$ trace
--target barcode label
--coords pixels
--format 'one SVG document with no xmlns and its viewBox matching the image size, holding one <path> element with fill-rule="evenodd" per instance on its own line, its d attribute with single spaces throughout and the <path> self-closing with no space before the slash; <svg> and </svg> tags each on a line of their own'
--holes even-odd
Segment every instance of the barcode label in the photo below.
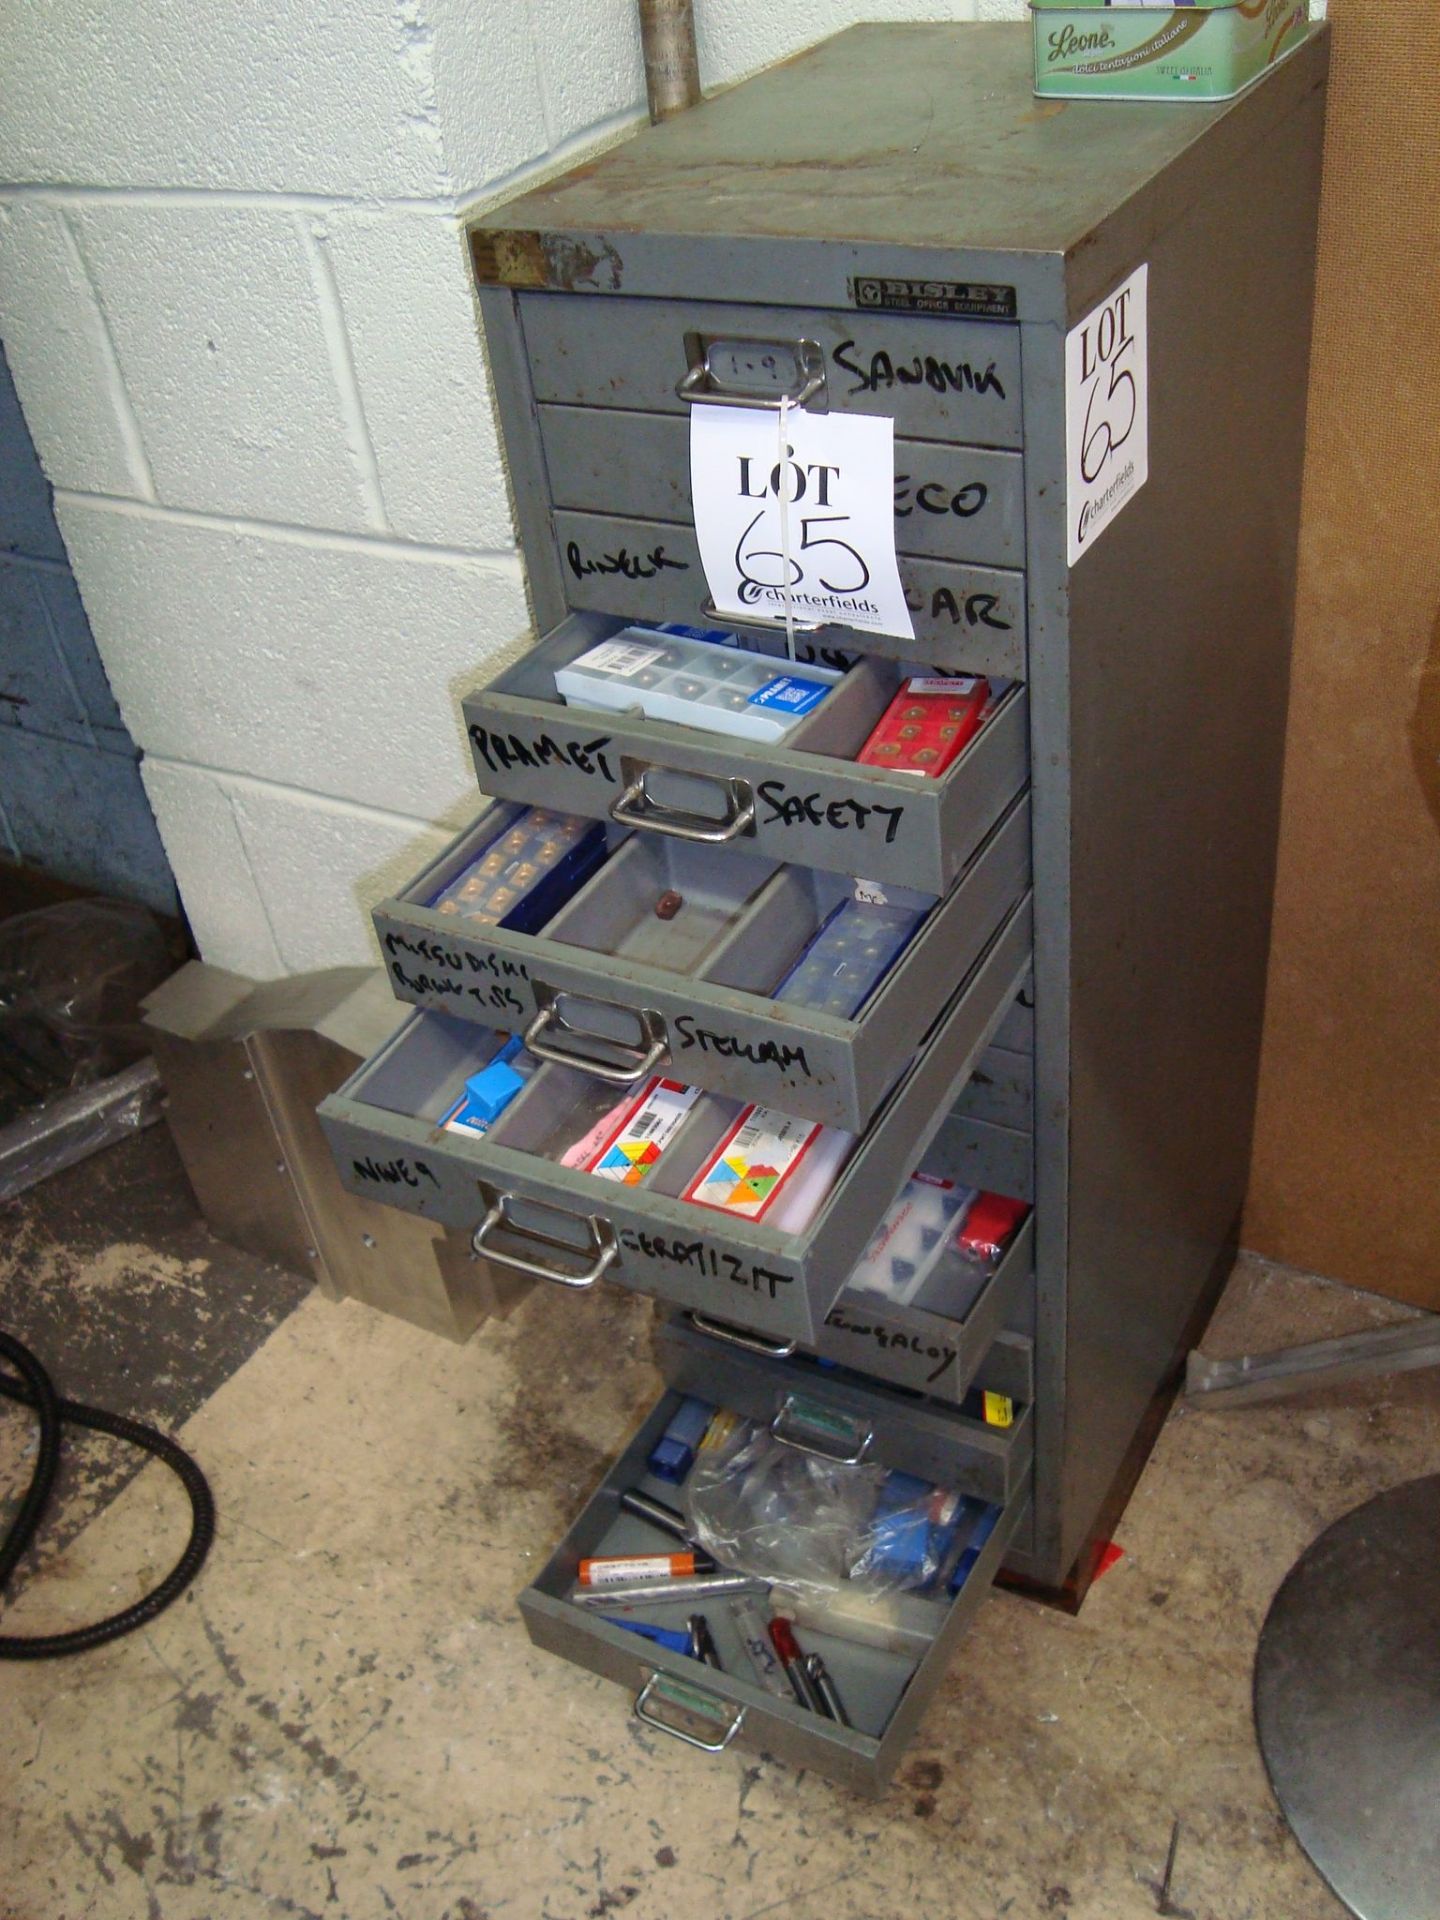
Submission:
<svg viewBox="0 0 1440 1920">
<path fill-rule="evenodd" d="M 645 646 L 639 643 L 616 640 L 602 643 L 583 654 L 572 663 L 574 667 L 616 677 L 630 677 L 664 657 L 663 650 Z"/>
<path fill-rule="evenodd" d="M 757 1149 L 767 1152 L 790 1148 L 791 1158 L 804 1141 L 797 1141 L 797 1134 L 807 1137 L 820 1129 L 814 1124 L 762 1108 L 755 1108 L 748 1119 L 738 1128 L 728 1151 L 741 1151 L 748 1155 Z"/>
<path fill-rule="evenodd" d="M 601 1178 L 624 1184 L 638 1184 L 647 1176 L 697 1098 L 698 1090 L 674 1081 L 662 1080 L 653 1083 L 607 1146 L 598 1153 L 587 1169 Z"/>
<path fill-rule="evenodd" d="M 969 696 L 980 683 L 976 677 L 962 677 L 916 676 L 908 681 L 905 691 L 911 694 L 939 695 L 960 698 Z"/>
</svg>

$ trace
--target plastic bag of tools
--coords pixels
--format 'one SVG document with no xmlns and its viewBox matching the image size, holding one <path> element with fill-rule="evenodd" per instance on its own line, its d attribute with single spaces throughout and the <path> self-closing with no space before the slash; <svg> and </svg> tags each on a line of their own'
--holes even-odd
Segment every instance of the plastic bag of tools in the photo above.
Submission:
<svg viewBox="0 0 1440 1920">
<path fill-rule="evenodd" d="M 140 1020 L 140 1001 L 172 971 L 176 958 L 160 922 L 143 907 L 94 898 L 63 903 L 0 921 L 0 1205 L 12 1200 L 38 1182 L 154 1122 L 161 1111 L 158 1079 Z"/>
<path fill-rule="evenodd" d="M 700 1453 L 685 1486 L 684 1501 L 697 1543 L 718 1563 L 801 1595 L 830 1595 L 842 1589 L 874 1595 L 932 1586 L 958 1544 L 965 1501 L 913 1476 L 876 1466 L 840 1464 L 776 1440 L 768 1427 L 745 1422 L 720 1449 Z"/>
</svg>

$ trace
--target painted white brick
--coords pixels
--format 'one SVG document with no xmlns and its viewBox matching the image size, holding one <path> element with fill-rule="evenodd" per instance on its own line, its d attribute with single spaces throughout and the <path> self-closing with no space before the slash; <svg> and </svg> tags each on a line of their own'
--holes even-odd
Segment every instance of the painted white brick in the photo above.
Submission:
<svg viewBox="0 0 1440 1920">
<path fill-rule="evenodd" d="M 474 791 L 472 763 L 463 736 L 458 697 L 528 642 L 529 626 L 517 562 L 457 559 L 378 544 L 313 542 L 220 530 L 144 510 L 117 511 L 65 496 L 56 503 L 86 607 L 123 715 L 144 750 L 421 818 L 438 819 Z"/>
<path fill-rule="evenodd" d="M 99 308 L 64 213 L 31 203 L 16 202 L 0 210 L 0 328 L 14 381 L 48 478 L 55 486 L 149 498 L 148 470 L 131 437 L 128 410 Z"/>
<path fill-rule="evenodd" d="M 380 964 L 369 913 L 379 900 L 407 885 L 453 836 L 418 821 L 384 816 L 278 786 L 228 782 L 238 826 L 286 971 L 295 972 L 338 965 Z"/>
<path fill-rule="evenodd" d="M 166 504 L 263 519 L 358 530 L 376 524 L 362 481 L 364 450 L 349 441 L 301 216 L 282 211 L 213 205 L 176 207 L 106 201 L 71 213 L 109 324 L 124 381 L 143 436 L 158 495 Z"/>
<path fill-rule="evenodd" d="M 495 550 L 514 545 L 503 467 L 458 225 L 441 212 L 400 213 L 357 210 L 315 219 L 317 240 L 332 260 L 389 523 L 403 537 L 444 545 Z"/>
<path fill-rule="evenodd" d="M 550 139 L 557 144 L 578 135 L 588 127 L 628 111 L 644 113 L 646 95 L 637 8 L 633 0 L 588 0 L 578 7 L 573 0 L 530 0 L 530 12 Z"/>
<path fill-rule="evenodd" d="M 893 23 L 916 20 L 965 21 L 975 18 L 975 0 L 929 0 L 918 8 L 912 0 L 793 0 L 791 5 L 778 10 L 771 0 L 711 0 L 697 9 L 697 41 L 702 81 L 707 90 L 757 71 L 860 21 Z"/>
<path fill-rule="evenodd" d="M 125 5 L 97 5 L 94 0 L 26 0 L 5 10 L 5 112 L 0 118 L 0 177 L 11 180 L 425 196 L 447 190 L 440 141 L 423 68 L 407 30 L 405 0 L 332 0 L 270 7 L 238 5 L 232 0 L 126 0 Z"/>
<path fill-rule="evenodd" d="M 512 0 L 417 0 L 432 35 L 428 53 L 448 172 L 460 191 L 474 191 L 544 154 L 550 144 L 531 29 L 531 6 Z"/>
<path fill-rule="evenodd" d="M 241 839 L 228 791 L 222 782 L 203 770 L 146 757 L 141 764 L 142 777 L 199 951 L 204 961 L 258 979 L 276 978 L 285 971 Z"/>
</svg>

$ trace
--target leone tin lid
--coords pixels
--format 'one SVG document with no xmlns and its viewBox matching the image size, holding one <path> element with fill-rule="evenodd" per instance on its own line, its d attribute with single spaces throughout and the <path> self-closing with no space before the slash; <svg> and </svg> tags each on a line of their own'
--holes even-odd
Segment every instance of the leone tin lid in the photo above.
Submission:
<svg viewBox="0 0 1440 1920">
<path fill-rule="evenodd" d="M 1257 12 L 1263 10 L 1263 0 L 1257 6 L 1257 0 L 1028 0 L 1032 11 L 1065 11 L 1111 9 L 1118 11 L 1174 12 L 1183 9 L 1218 11 L 1224 10 Z"/>
</svg>

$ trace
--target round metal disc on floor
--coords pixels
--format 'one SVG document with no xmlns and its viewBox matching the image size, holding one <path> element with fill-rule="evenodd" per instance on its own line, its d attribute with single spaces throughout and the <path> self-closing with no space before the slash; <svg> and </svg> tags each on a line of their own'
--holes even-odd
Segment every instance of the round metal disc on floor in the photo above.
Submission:
<svg viewBox="0 0 1440 1920">
<path fill-rule="evenodd" d="M 1255 1715 L 1259 1742 L 1275 1795 L 1298 1841 L 1331 1888 L 1360 1920 L 1436 1920 L 1440 1913 L 1440 1474 L 1408 1483 L 1370 1501 L 1331 1526 L 1298 1561 L 1275 1598 L 1261 1634 L 1255 1669 Z"/>
</svg>

